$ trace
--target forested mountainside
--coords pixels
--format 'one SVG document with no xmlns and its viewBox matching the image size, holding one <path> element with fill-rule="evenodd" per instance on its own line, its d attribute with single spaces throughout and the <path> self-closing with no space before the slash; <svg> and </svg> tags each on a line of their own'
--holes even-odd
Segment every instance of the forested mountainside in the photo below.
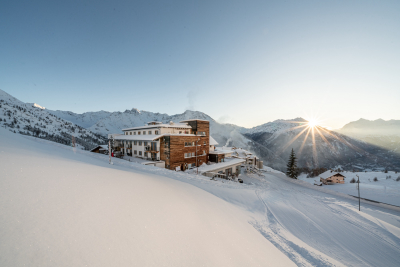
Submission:
<svg viewBox="0 0 400 267">
<path fill-rule="evenodd" d="M 53 141 L 56 142 L 67 145 L 71 145 L 74 139 L 75 143 L 87 150 L 91 149 L 98 144 L 105 144 L 107 141 L 104 136 L 94 133 L 89 130 L 82 127 L 71 122 L 60 118 L 50 113 L 45 109 L 36 104 L 29 103 L 25 103 L 0 90 L 0 126 L 4 127 L 15 133 L 32 136 Z"/>
</svg>

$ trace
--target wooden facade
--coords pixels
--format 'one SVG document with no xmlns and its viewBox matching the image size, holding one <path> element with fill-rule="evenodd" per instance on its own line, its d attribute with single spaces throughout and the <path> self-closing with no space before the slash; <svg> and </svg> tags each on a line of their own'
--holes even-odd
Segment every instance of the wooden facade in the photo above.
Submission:
<svg viewBox="0 0 400 267">
<path fill-rule="evenodd" d="M 208 163 L 209 147 L 209 121 L 192 120 L 186 122 L 192 127 L 192 131 L 195 136 L 173 135 L 165 136 L 161 138 L 160 147 L 160 160 L 165 161 L 165 167 L 174 171 L 178 166 L 182 171 L 193 165 L 195 166 L 199 166 L 204 163 Z M 189 153 L 190 153 L 191 157 L 184 157 Z M 196 160 L 196 154 L 197 156 L 197 163 Z"/>
</svg>

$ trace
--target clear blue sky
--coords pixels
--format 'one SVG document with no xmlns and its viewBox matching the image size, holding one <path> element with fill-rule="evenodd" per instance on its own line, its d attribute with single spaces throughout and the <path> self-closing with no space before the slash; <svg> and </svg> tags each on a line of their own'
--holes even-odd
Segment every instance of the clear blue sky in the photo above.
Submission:
<svg viewBox="0 0 400 267">
<path fill-rule="evenodd" d="M 119 111 L 134 108 L 142 110 L 172 114 L 180 113 L 187 109 L 203 111 L 217 120 L 249 127 L 277 119 L 289 119 L 301 116 L 319 116 L 325 125 L 337 128 L 350 121 L 360 119 L 400 119 L 400 1 L 99 1 L 0 1 L 0 88 L 26 102 L 35 102 L 50 109 L 68 110 L 79 113 L 98 110 Z"/>
</svg>

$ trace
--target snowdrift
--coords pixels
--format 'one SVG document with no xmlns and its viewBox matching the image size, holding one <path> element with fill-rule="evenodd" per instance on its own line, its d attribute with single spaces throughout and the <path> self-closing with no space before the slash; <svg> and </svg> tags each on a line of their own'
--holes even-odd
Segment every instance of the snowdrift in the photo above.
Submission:
<svg viewBox="0 0 400 267">
<path fill-rule="evenodd" d="M 180 266 L 293 266 L 293 262 L 259 233 L 248 221 L 247 212 L 205 191 L 186 183 L 149 173 L 132 170 L 122 166 L 110 165 L 105 161 L 83 154 L 88 152 L 76 151 L 34 141 L 0 128 L 0 266 Z"/>
</svg>

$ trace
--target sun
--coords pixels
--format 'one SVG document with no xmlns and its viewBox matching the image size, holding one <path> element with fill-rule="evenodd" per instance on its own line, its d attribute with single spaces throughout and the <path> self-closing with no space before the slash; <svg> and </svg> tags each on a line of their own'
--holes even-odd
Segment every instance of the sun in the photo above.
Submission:
<svg viewBox="0 0 400 267">
<path fill-rule="evenodd" d="M 314 119 L 309 119 L 308 121 L 308 125 L 310 128 L 314 128 L 314 127 L 318 126 L 319 123 L 318 120 Z"/>
</svg>

